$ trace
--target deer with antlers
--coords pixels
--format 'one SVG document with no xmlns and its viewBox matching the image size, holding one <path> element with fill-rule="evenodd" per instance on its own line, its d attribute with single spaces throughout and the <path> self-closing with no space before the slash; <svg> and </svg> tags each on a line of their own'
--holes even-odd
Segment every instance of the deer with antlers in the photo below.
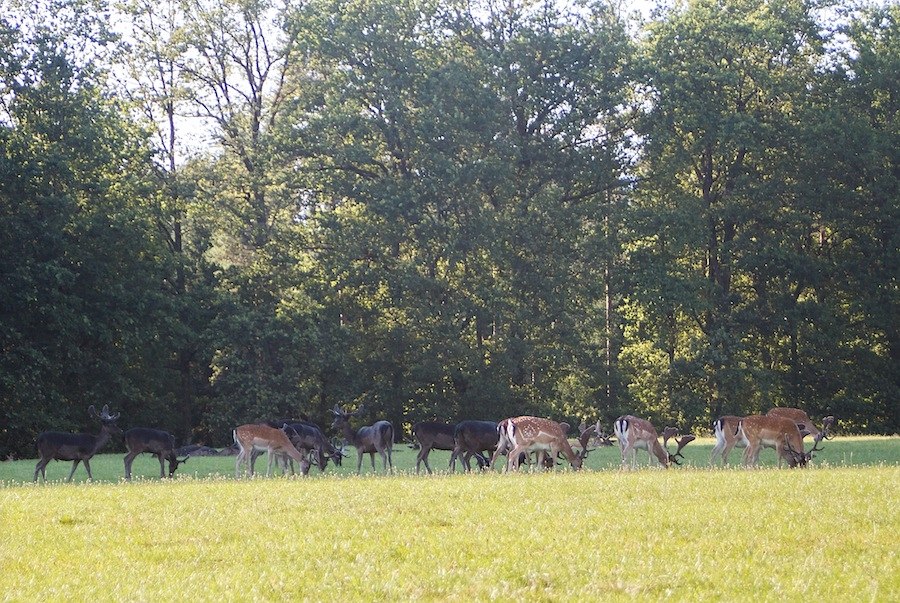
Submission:
<svg viewBox="0 0 900 603">
<path fill-rule="evenodd" d="M 622 467 L 627 467 L 627 456 L 631 455 L 631 468 L 636 469 L 636 449 L 647 450 L 652 464 L 654 458 L 666 469 L 672 464 L 681 465 L 679 458 L 684 458 L 680 451 L 696 437 L 692 435 L 688 435 L 676 440 L 678 447 L 675 454 L 669 454 L 667 447 L 668 440 L 676 436 L 679 431 L 673 427 L 666 427 L 663 434 L 663 445 L 659 441 L 657 431 L 650 422 L 631 415 L 625 415 L 617 419 L 614 423 L 614 429 L 615 435 L 619 442 L 622 455 Z"/>
<path fill-rule="evenodd" d="M 822 450 L 818 445 L 824 437 L 824 432 L 820 432 L 815 438 L 813 446 L 808 452 L 804 451 L 803 440 L 804 434 L 794 421 L 785 417 L 773 416 L 752 415 L 741 419 L 738 428 L 741 437 L 746 441 L 747 445 L 743 458 L 745 464 L 754 466 L 758 464 L 760 450 L 765 447 L 775 448 L 780 469 L 783 461 L 787 461 L 789 467 L 805 467 L 813 457 L 813 453 Z"/>
<path fill-rule="evenodd" d="M 393 468 L 391 456 L 394 437 L 394 430 L 392 424 L 385 420 L 378 421 L 372 425 L 355 430 L 350 426 L 350 418 L 362 414 L 364 408 L 360 406 L 355 412 L 349 413 L 335 405 L 331 412 L 335 417 L 332 427 L 341 431 L 346 441 L 356 448 L 358 456 L 357 474 L 361 472 L 362 459 L 365 453 L 369 453 L 373 470 L 375 472 L 375 453 L 380 454 L 383 462 L 383 467 L 386 472 L 392 472 Z"/>
<path fill-rule="evenodd" d="M 52 460 L 74 461 L 67 481 L 71 481 L 79 463 L 83 462 L 89 478 L 93 482 L 89 461 L 113 436 L 122 433 L 116 424 L 121 413 L 110 414 L 108 405 L 104 405 L 99 414 L 92 404 L 88 409 L 90 416 L 100 422 L 101 426 L 99 433 L 95 435 L 81 433 L 77 434 L 51 431 L 41 433 L 36 440 L 39 457 L 34 474 L 35 483 L 39 473 L 46 481 L 45 470 L 48 463 Z"/>
</svg>

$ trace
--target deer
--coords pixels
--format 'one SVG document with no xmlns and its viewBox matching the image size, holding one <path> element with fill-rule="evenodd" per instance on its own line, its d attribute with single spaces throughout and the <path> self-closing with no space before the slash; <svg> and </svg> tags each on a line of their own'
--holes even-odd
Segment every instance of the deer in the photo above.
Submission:
<svg viewBox="0 0 900 603">
<path fill-rule="evenodd" d="M 39 459 L 35 469 L 33 482 L 37 481 L 38 473 L 46 482 L 45 469 L 50 460 L 74 461 L 67 481 L 71 482 L 75 471 L 79 463 L 83 462 L 89 478 L 93 482 L 89 461 L 112 438 L 112 435 L 122 434 L 116 423 L 121 413 L 110 415 L 108 405 L 104 405 L 100 413 L 98 413 L 92 404 L 88 409 L 89 415 L 100 422 L 101 426 L 98 434 L 94 435 L 82 433 L 74 434 L 63 432 L 48 431 L 39 434 L 36 443 Z"/>
<path fill-rule="evenodd" d="M 694 440 L 694 436 L 686 436 L 678 441 L 679 447 L 674 455 L 669 453 L 667 447 L 668 440 L 678 434 L 675 427 L 666 427 L 663 434 L 664 444 L 659 443 L 657 431 L 650 422 L 632 415 L 626 415 L 618 418 L 614 423 L 614 432 L 619 442 L 622 455 L 622 468 L 627 467 L 627 455 L 631 455 L 631 468 L 636 470 L 636 451 L 638 448 L 647 450 L 652 465 L 654 457 L 662 467 L 667 468 L 672 464 L 680 465 L 678 458 L 683 458 L 681 451 L 689 442 Z"/>
<path fill-rule="evenodd" d="M 713 430 L 716 442 L 711 452 L 709 463 L 710 467 L 714 465 L 717 456 L 721 456 L 723 468 L 727 463 L 728 456 L 733 448 L 746 448 L 746 441 L 739 434 L 738 426 L 742 417 L 731 415 L 725 415 L 713 421 Z"/>
<path fill-rule="evenodd" d="M 290 440 L 299 451 L 306 455 L 312 455 L 320 471 L 324 471 L 327 465 L 329 458 L 339 467 L 344 455 L 327 439 L 319 426 L 314 423 L 305 420 L 295 421 L 286 420 L 284 421 L 267 421 L 263 424 L 273 427 L 287 425 L 293 432 L 288 431 Z M 276 453 L 276 461 L 282 469 L 283 473 L 287 473 L 288 465 L 292 473 L 294 473 L 293 461 L 286 453 Z M 252 454 L 252 461 L 255 465 L 256 458 L 263 452 L 257 449 Z"/>
<path fill-rule="evenodd" d="M 432 449 L 453 451 L 455 447 L 454 436 L 455 426 L 444 423 L 426 421 L 416 423 L 412 428 L 414 438 L 419 444 L 416 465 L 416 474 L 420 472 L 420 466 L 423 462 L 429 475 L 433 472 L 428 462 L 428 457 Z"/>
<path fill-rule="evenodd" d="M 738 428 L 740 435 L 746 442 L 746 449 L 743 456 L 744 466 L 757 466 L 760 450 L 764 447 L 775 448 L 780 469 L 784 460 L 790 468 L 798 467 L 805 467 L 813 457 L 813 452 L 823 450 L 817 446 L 824 437 L 825 432 L 820 432 L 815 436 L 813 446 L 808 452 L 804 451 L 803 440 L 804 434 L 794 420 L 785 417 L 764 415 L 752 415 L 741 419 Z"/>
<path fill-rule="evenodd" d="M 160 466 L 160 478 L 165 478 L 164 461 L 169 460 L 169 477 L 172 478 L 178 466 L 186 462 L 188 458 L 179 459 L 176 452 L 174 436 L 166 431 L 147 428 L 131 428 L 124 433 L 125 444 L 128 451 L 124 458 L 125 472 L 125 479 L 130 481 L 133 460 L 141 453 L 149 453 L 158 459 Z"/>
<path fill-rule="evenodd" d="M 253 451 L 256 449 L 265 450 L 268 454 L 267 478 L 271 475 L 272 466 L 276 453 L 283 452 L 299 463 L 302 475 L 308 473 L 309 463 L 307 456 L 301 454 L 289 439 L 289 434 L 294 432 L 286 423 L 281 429 L 262 424 L 245 424 L 233 429 L 233 438 L 239 449 L 236 462 L 235 477 L 239 478 L 241 474 L 241 464 L 246 462 L 251 478 L 254 474 Z"/>
<path fill-rule="evenodd" d="M 393 468 L 391 456 L 394 437 L 394 430 L 392 424 L 385 420 L 378 421 L 371 425 L 355 430 L 350 426 L 350 418 L 359 415 L 363 412 L 363 406 L 359 407 L 355 412 L 349 413 L 343 410 L 336 404 L 331 411 L 335 418 L 331 428 L 339 429 L 347 442 L 351 444 L 356 448 L 358 457 L 357 474 L 361 472 L 362 459 L 365 453 L 369 453 L 373 470 L 375 471 L 375 461 L 374 456 L 376 452 L 382 457 L 383 467 L 386 472 L 392 472 Z"/>
<path fill-rule="evenodd" d="M 798 408 L 784 407 L 776 407 L 769 410 L 765 416 L 775 416 L 784 417 L 794 421 L 798 426 L 801 432 L 806 431 L 806 435 L 811 435 L 819 441 L 822 439 L 831 439 L 828 437 L 830 429 L 835 422 L 835 416 L 826 416 L 823 421 L 823 426 L 821 430 L 815 426 L 805 411 Z M 825 432 L 825 435 L 818 439 L 820 432 Z"/>
<path fill-rule="evenodd" d="M 531 416 L 521 416 L 504 420 L 507 442 L 514 445 L 508 454 L 507 465 L 507 471 L 517 470 L 520 464 L 520 457 L 522 453 L 528 454 L 533 451 L 537 452 L 538 465 L 545 467 L 546 452 L 550 453 L 551 464 L 561 451 L 576 471 L 582 467 L 582 458 L 574 453 L 569 443 L 564 429 L 561 424 L 549 419 Z"/>
<path fill-rule="evenodd" d="M 475 455 L 480 468 L 486 468 L 489 463 L 487 454 L 498 446 L 498 430 L 497 423 L 492 421 L 472 420 L 466 420 L 458 423 L 454 429 L 454 446 L 450 461 L 450 470 L 455 472 L 455 462 L 458 457 L 465 471 L 471 471 L 470 458 Z"/>
</svg>

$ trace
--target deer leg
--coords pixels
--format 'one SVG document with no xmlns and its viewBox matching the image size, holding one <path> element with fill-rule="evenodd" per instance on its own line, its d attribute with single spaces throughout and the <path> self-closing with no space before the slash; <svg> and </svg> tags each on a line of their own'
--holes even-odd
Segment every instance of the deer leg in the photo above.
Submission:
<svg viewBox="0 0 900 603">
<path fill-rule="evenodd" d="M 417 475 L 420 471 L 420 464 L 424 461 L 428 473 L 432 473 L 430 469 L 427 462 L 427 451 L 428 449 L 424 446 L 421 445 L 417 454 L 416 471 Z"/>
<path fill-rule="evenodd" d="M 361 474 L 361 466 L 363 459 L 364 453 L 362 450 L 358 449 L 357 448 L 358 456 L 357 474 Z"/>
<path fill-rule="evenodd" d="M 236 459 L 235 472 L 235 477 L 236 479 L 241 477 L 241 473 L 240 471 L 242 463 L 244 459 L 244 450 L 240 449 Z"/>
<path fill-rule="evenodd" d="M 50 459 L 46 459 L 41 458 L 38 462 L 35 469 L 33 482 L 37 482 L 38 473 L 40 473 L 45 482 L 46 481 L 45 472 L 45 468 Z"/>
<path fill-rule="evenodd" d="M 160 465 L 160 477 L 162 480 L 165 476 L 165 465 L 164 458 L 162 453 L 157 453 L 159 454 L 153 455 L 157 457 Z"/>
<path fill-rule="evenodd" d="M 370 452 L 370 461 L 372 466 L 373 472 L 377 472 L 375 462 L 374 452 Z"/>
<path fill-rule="evenodd" d="M 73 461 L 73 465 L 69 475 L 67 479 L 70 482 L 72 479 L 75 471 L 81 459 L 77 459 Z"/>
<path fill-rule="evenodd" d="M 134 458 L 138 455 L 131 453 L 129 450 L 129 453 L 125 455 L 124 459 L 125 477 L 126 481 L 131 479 L 131 473 L 132 465 Z"/>
<path fill-rule="evenodd" d="M 87 472 L 88 476 L 91 481 L 93 481 L 92 473 L 90 467 L 89 463 L 89 459 L 85 458 L 83 461 L 83 463 Z M 70 478 L 71 480 L 71 475 Z"/>
</svg>

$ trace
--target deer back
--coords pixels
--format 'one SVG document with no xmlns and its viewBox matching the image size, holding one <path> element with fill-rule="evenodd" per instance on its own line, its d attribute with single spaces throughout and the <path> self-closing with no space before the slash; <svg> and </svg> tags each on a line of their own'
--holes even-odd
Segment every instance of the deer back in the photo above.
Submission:
<svg viewBox="0 0 900 603">
<path fill-rule="evenodd" d="M 166 457 L 171 457 L 175 456 L 175 439 L 173 435 L 165 431 L 148 428 L 133 428 L 128 430 L 124 434 L 125 444 L 128 451 L 135 454 L 147 452 L 154 454 L 160 454 Z"/>
</svg>

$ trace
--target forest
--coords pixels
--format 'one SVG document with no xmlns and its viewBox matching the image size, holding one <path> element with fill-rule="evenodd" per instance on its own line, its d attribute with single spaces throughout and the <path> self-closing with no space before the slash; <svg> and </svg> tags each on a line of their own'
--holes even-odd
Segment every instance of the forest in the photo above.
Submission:
<svg viewBox="0 0 900 603">
<path fill-rule="evenodd" d="M 833 413 L 844 433 L 896 433 L 900 426 L 900 232 L 900 5 L 842 0 L 673 0 L 642 13 L 608 0 L 0 0 L 0 458 L 33 458 L 35 437 L 43 430 L 95 430 L 86 408 L 108 404 L 124 425 L 168 429 L 183 443 L 228 444 L 233 426 L 257 420 L 305 415 L 324 424 L 333 405 L 367 408 L 371 419 L 389 419 L 401 435 L 418 420 L 496 419 L 525 414 L 609 424 L 622 413 L 702 431 L 720 414 L 763 412 L 773 406 L 800 406 L 816 417 Z"/>
</svg>

